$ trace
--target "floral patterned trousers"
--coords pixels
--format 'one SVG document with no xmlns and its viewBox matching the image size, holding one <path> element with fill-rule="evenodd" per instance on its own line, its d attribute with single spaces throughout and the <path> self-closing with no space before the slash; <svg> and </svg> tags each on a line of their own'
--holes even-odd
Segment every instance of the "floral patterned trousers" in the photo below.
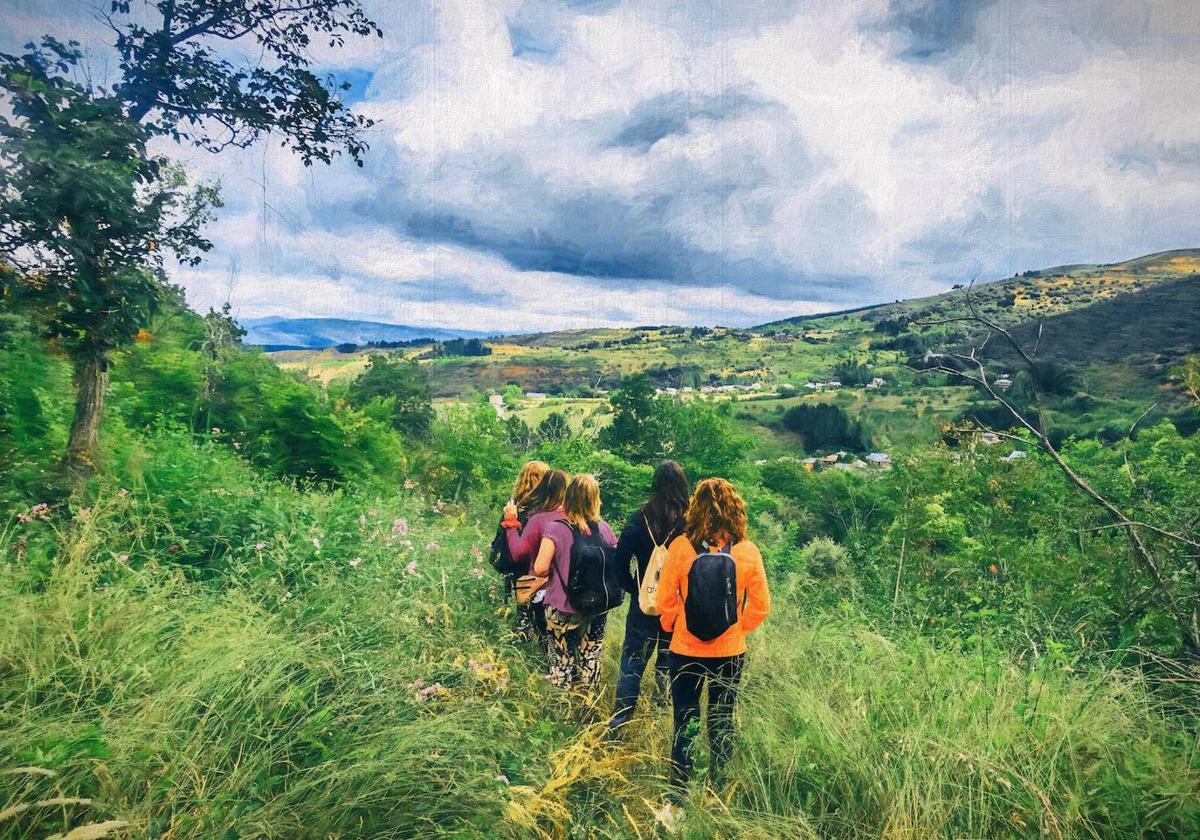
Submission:
<svg viewBox="0 0 1200 840">
<path fill-rule="evenodd" d="M 545 613 L 548 640 L 547 647 L 550 664 L 548 679 L 552 684 L 564 689 L 576 687 L 591 691 L 599 684 L 602 646 L 606 629 L 607 613 L 591 617 L 582 617 L 577 614 L 564 613 L 551 606 L 546 606 Z"/>
</svg>

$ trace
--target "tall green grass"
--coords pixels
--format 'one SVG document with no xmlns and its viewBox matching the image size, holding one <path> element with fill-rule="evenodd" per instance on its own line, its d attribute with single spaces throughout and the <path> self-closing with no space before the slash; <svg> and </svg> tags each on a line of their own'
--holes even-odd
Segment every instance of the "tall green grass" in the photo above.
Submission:
<svg viewBox="0 0 1200 840">
<path fill-rule="evenodd" d="M 204 838 L 431 837 L 644 838 L 667 835 L 657 813 L 663 804 L 670 713 L 647 702 L 627 740 L 613 745 L 600 736 L 610 690 L 594 710 L 571 703 L 545 685 L 539 656 L 507 635 L 507 604 L 480 552 L 490 535 L 491 515 L 445 505 L 414 492 L 313 492 L 262 479 L 226 452 L 165 433 L 128 447 L 90 497 L 43 520 L 9 521 L 0 530 L 0 772 L 0 807 L 0 837 L 43 838 L 85 825 L 106 826 L 112 837 Z M 1194 716 L 1194 683 L 1163 692 L 1133 670 L 1072 670 L 1071 662 L 1049 654 L 1017 663 L 996 652 L 960 653 L 919 638 L 888 640 L 848 610 L 816 610 L 804 588 L 776 578 L 776 610 L 752 641 L 735 760 L 722 784 L 700 774 L 675 835 L 688 838 L 1185 837 L 1200 834 L 1200 760 Z M 610 619 L 605 684 L 612 686 L 622 623 L 620 612 Z"/>
</svg>

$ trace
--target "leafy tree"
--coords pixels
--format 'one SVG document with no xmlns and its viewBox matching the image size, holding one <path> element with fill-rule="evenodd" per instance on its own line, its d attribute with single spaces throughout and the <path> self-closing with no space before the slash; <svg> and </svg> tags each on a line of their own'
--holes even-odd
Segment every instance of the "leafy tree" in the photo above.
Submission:
<svg viewBox="0 0 1200 840">
<path fill-rule="evenodd" d="M 119 100 L 95 95 L 61 75 L 79 59 L 78 50 L 49 40 L 46 47 L 20 56 L 0 55 L 0 85 L 13 115 L 0 119 L 0 244 L 17 271 L 11 283 L 17 297 L 36 305 L 45 334 L 56 341 L 73 359 L 77 400 L 67 448 L 67 466 L 84 474 L 90 469 L 98 439 L 112 351 L 132 341 L 162 301 L 166 284 L 164 266 L 166 253 L 194 265 L 211 246 L 199 233 L 219 200 L 215 186 L 201 186 L 189 192 L 181 169 L 146 151 L 147 130 L 125 117 Z"/>
<path fill-rule="evenodd" d="M 540 441 L 549 442 L 555 442 L 565 440 L 571 437 L 572 433 L 566 416 L 560 412 L 552 412 L 539 423 L 537 429 L 537 436 Z"/>
<path fill-rule="evenodd" d="M 613 420 L 599 435 L 599 444 L 614 454 L 635 463 L 648 464 L 667 458 L 678 460 L 693 477 L 734 474 L 750 445 L 747 437 L 735 431 L 730 420 L 728 403 L 718 405 L 702 401 L 684 402 L 665 396 L 656 396 L 648 378 L 642 373 L 625 378 L 620 390 L 612 396 Z"/>
<path fill-rule="evenodd" d="M 635 374 L 624 379 L 619 390 L 609 398 L 614 412 L 612 422 L 600 433 L 599 442 L 602 447 L 627 460 L 644 463 L 652 460 L 661 452 L 661 442 L 665 435 L 664 417 L 649 378 L 643 374 Z"/>
<path fill-rule="evenodd" d="M 309 165 L 315 161 L 329 162 L 344 149 L 360 166 L 366 146 L 361 134 L 373 121 L 350 112 L 338 95 L 350 85 L 315 75 L 311 70 L 313 40 L 323 40 L 331 47 L 342 47 L 347 36 L 383 36 L 378 27 L 367 17 L 359 0 L 149 0 L 134 14 L 130 0 L 115 0 L 106 19 L 115 33 L 122 77 L 113 94 L 127 105 L 131 119 L 144 122 L 149 129 L 212 151 L 249 146 L 264 134 L 276 134 Z M 244 52 L 261 57 L 251 66 L 235 64 L 228 59 L 230 43 L 246 43 Z"/>
<path fill-rule="evenodd" d="M 841 406 L 827 403 L 797 405 L 787 410 L 783 415 L 782 422 L 785 428 L 801 436 L 806 450 L 811 451 L 840 447 L 860 451 L 868 447 L 867 437 L 860 423 L 849 415 Z"/>
<path fill-rule="evenodd" d="M 859 386 L 867 384 L 872 377 L 872 372 L 870 367 L 851 358 L 847 358 L 836 364 L 832 369 L 833 378 L 848 386 Z"/>
<path fill-rule="evenodd" d="M 181 173 L 161 159 L 145 156 L 146 138 L 160 134 L 213 151 L 247 146 L 266 133 L 275 133 L 308 164 L 329 161 L 344 149 L 361 166 L 362 132 L 372 121 L 352 114 L 337 95 L 348 86 L 312 74 L 310 45 L 315 37 L 339 47 L 347 35 L 382 35 L 355 0 L 152 0 L 133 12 L 130 0 L 113 0 L 106 18 L 114 36 L 122 78 L 109 90 L 84 88 L 70 80 L 81 54 L 49 36 L 26 56 L 0 55 L 0 74 L 15 120 L 4 119 L 3 243 L 7 252 L 24 251 L 23 285 L 39 294 L 56 313 L 49 318 L 49 333 L 61 339 L 76 361 L 77 403 L 67 454 L 67 466 L 86 473 L 93 459 L 104 405 L 109 352 L 127 341 L 154 308 L 162 283 L 162 253 L 169 250 L 190 261 L 209 246 L 198 234 L 207 206 L 217 202 L 214 188 L 202 188 L 185 198 Z M 233 64 L 228 44 L 252 41 L 259 60 L 254 65 Z"/>
<path fill-rule="evenodd" d="M 464 356 L 468 357 L 487 356 L 492 354 L 492 349 L 477 338 L 465 339 L 460 338 L 446 341 L 440 344 L 437 349 L 435 355 L 442 356 Z"/>
<path fill-rule="evenodd" d="M 348 395 L 350 404 L 360 408 L 374 400 L 385 400 L 390 404 L 392 425 L 400 432 L 418 438 L 427 437 L 433 418 L 433 412 L 428 384 L 424 373 L 417 363 L 398 358 L 376 354 L 371 356 L 366 370 L 349 387 Z"/>
</svg>

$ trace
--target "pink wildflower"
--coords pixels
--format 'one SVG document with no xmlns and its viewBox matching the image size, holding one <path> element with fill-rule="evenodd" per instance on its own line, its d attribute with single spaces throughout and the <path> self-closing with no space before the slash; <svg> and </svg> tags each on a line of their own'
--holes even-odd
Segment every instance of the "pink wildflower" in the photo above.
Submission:
<svg viewBox="0 0 1200 840">
<path fill-rule="evenodd" d="M 398 518 L 394 520 L 392 528 L 392 534 L 396 536 L 406 536 L 409 531 L 409 524 L 407 518 Z"/>
<path fill-rule="evenodd" d="M 261 551 L 266 548 L 266 542 L 257 542 L 254 546 L 255 551 Z"/>
<path fill-rule="evenodd" d="M 417 560 L 412 560 L 405 566 L 406 570 L 409 574 L 414 575 L 417 573 Z"/>
<path fill-rule="evenodd" d="M 439 549 L 440 545 L 435 541 L 431 541 L 426 544 L 425 549 L 427 551 L 435 551 Z"/>
<path fill-rule="evenodd" d="M 480 580 L 484 577 L 485 573 L 484 569 L 480 567 L 475 567 L 471 570 L 476 579 Z"/>
<path fill-rule="evenodd" d="M 126 554 L 121 554 L 116 558 L 118 562 L 123 564 L 127 564 L 129 560 L 129 556 Z"/>
<path fill-rule="evenodd" d="M 481 562 L 483 558 L 483 553 L 479 546 L 473 545 L 470 551 L 471 555 L 477 562 Z"/>
</svg>

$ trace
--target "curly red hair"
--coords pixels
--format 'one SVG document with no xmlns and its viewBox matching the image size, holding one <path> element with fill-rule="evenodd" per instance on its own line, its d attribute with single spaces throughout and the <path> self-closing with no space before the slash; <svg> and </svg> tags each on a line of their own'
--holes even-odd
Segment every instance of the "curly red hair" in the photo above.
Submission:
<svg viewBox="0 0 1200 840">
<path fill-rule="evenodd" d="M 709 478 L 698 483 L 691 498 L 686 517 L 686 534 L 695 547 L 706 541 L 711 543 L 719 537 L 725 537 L 735 543 L 747 539 L 747 516 L 745 501 L 729 481 L 721 478 Z"/>
</svg>

